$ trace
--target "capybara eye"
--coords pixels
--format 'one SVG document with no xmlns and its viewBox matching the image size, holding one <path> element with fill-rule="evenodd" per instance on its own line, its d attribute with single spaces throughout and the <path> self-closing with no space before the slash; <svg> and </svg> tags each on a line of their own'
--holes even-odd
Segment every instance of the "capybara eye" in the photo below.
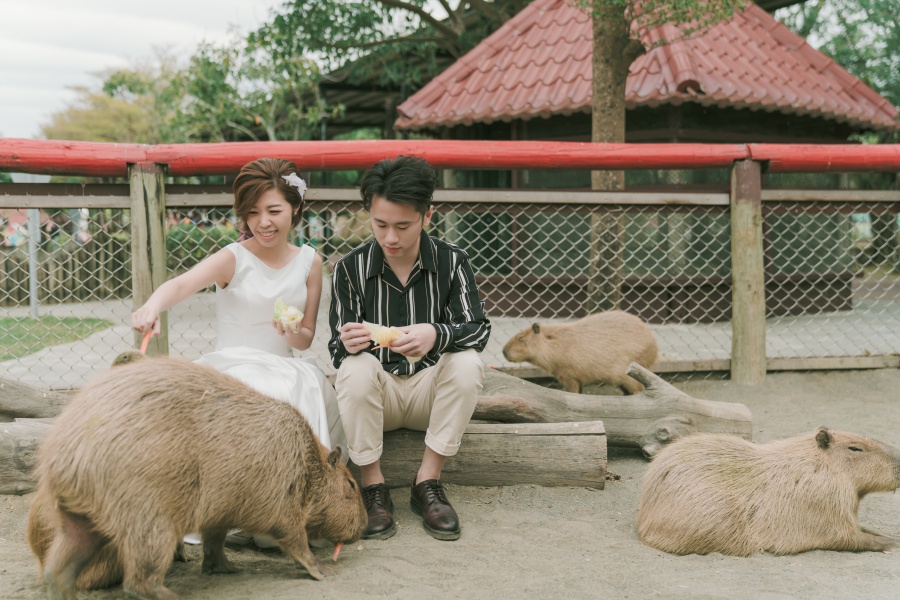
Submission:
<svg viewBox="0 0 900 600">
<path fill-rule="evenodd" d="M 849 446 L 849 450 L 856 452 L 863 452 L 864 450 L 862 448 L 854 446 Z"/>
</svg>

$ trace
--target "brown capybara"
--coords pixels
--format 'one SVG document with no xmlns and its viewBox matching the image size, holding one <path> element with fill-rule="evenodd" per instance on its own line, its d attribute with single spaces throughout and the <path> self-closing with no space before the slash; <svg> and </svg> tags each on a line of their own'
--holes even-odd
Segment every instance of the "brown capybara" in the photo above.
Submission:
<svg viewBox="0 0 900 600">
<path fill-rule="evenodd" d="M 319 538 L 345 543 L 359 539 L 366 525 L 366 513 L 357 484 L 341 460 L 340 447 L 328 454 L 299 411 L 207 366 L 166 358 L 152 358 L 113 368 L 80 390 L 54 422 L 38 454 L 38 489 L 33 510 L 52 505 L 52 541 L 48 547 L 39 540 L 29 540 L 41 564 L 52 598 L 75 599 L 76 584 L 97 587 L 121 570 L 125 591 L 138 598 L 177 598 L 162 583 L 178 543 L 188 532 L 200 531 L 203 541 L 203 573 L 235 572 L 224 553 L 224 538 L 231 528 L 273 536 L 284 551 L 317 580 L 323 577 L 318 561 L 309 548 L 308 539 Z M 40 519 L 28 526 L 30 536 L 42 528 Z M 96 580 L 84 582 L 79 577 L 93 569 Z"/>
<path fill-rule="evenodd" d="M 858 518 L 859 501 L 869 492 L 890 491 L 900 488 L 900 449 L 863 436 L 822 427 L 812 433 L 759 445 L 730 434 L 697 434 L 684 437 L 663 448 L 651 462 L 643 478 L 638 514 L 638 532 L 643 543 L 674 554 L 705 554 L 714 552 L 746 557 L 760 551 L 781 555 L 817 549 L 860 551 L 882 551 L 900 545 L 900 538 L 886 536 L 861 527 Z"/>
<path fill-rule="evenodd" d="M 546 370 L 558 380 L 566 391 L 580 393 L 583 386 L 593 383 L 605 383 L 618 386 L 627 394 L 634 394 L 643 390 L 643 386 L 625 373 L 632 361 L 651 370 L 658 357 L 658 345 L 652 332 L 642 319 L 626 312 L 616 310 L 594 314 L 574 322 L 561 324 L 534 324 L 517 334 L 507 342 L 503 350 L 506 359 L 512 361 L 528 361 Z"/>
</svg>

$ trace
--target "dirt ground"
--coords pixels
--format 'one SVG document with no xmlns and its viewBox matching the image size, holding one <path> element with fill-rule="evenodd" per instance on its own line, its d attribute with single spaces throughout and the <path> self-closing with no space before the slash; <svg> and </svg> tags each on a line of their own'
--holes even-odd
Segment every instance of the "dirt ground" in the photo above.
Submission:
<svg viewBox="0 0 900 600">
<path fill-rule="evenodd" d="M 200 575 L 200 546 L 189 547 L 190 563 L 175 563 L 167 578 L 167 585 L 185 599 L 301 598 L 349 599 L 376 597 L 429 599 L 490 598 L 734 598 L 787 599 L 840 598 L 893 599 L 900 597 L 900 553 L 855 553 L 816 551 L 785 557 L 758 554 L 747 559 L 715 555 L 675 557 L 641 544 L 635 526 L 640 480 L 647 463 L 636 451 L 611 449 L 608 467 L 622 479 L 608 482 L 605 491 L 527 486 L 483 488 L 448 486 L 449 496 L 463 519 L 463 536 L 456 542 L 438 542 L 427 535 L 408 506 L 406 488 L 392 490 L 400 531 L 390 540 L 358 543 L 344 549 L 325 581 L 312 581 L 277 550 L 229 549 L 228 556 L 245 570 L 240 575 Z M 900 370 L 770 374 L 764 385 L 743 388 L 726 381 L 694 381 L 676 384 L 695 397 L 747 404 L 754 417 L 754 440 L 764 442 L 809 431 L 820 425 L 861 433 L 900 447 Z M 0 496 L 0 598 L 33 599 L 45 597 L 34 560 L 25 541 L 24 530 L 29 496 Z M 860 513 L 864 526 L 900 536 L 900 495 L 876 493 L 863 501 Z M 120 588 L 78 594 L 79 598 L 103 600 L 126 597 Z M 324 561 L 330 554 L 330 548 L 316 551 Z"/>
</svg>

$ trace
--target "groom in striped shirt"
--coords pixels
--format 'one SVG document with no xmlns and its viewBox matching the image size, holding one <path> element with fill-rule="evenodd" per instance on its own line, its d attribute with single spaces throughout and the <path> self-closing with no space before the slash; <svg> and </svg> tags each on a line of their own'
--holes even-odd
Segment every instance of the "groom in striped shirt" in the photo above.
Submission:
<svg viewBox="0 0 900 600">
<path fill-rule="evenodd" d="M 483 365 L 479 355 L 488 341 L 490 329 L 467 254 L 455 245 L 430 237 L 426 232 L 433 214 L 434 171 L 423 158 L 401 156 L 376 163 L 364 176 L 360 191 L 365 208 L 369 213 L 375 239 L 356 248 L 335 264 L 330 312 L 331 338 L 329 347 L 337 375 L 336 383 L 337 399 L 352 461 L 360 467 L 362 492 L 369 518 L 364 539 L 385 539 L 396 533 L 392 504 L 380 466 L 383 432 L 401 428 L 426 431 L 422 462 L 411 482 L 410 507 L 421 517 L 427 533 L 440 540 L 458 540 L 461 530 L 458 516 L 446 497 L 440 478 L 444 462 L 458 451 L 462 435 L 473 413 L 482 387 Z M 371 336 L 362 321 L 399 329 L 404 334 L 385 348 L 374 349 Z"/>
</svg>

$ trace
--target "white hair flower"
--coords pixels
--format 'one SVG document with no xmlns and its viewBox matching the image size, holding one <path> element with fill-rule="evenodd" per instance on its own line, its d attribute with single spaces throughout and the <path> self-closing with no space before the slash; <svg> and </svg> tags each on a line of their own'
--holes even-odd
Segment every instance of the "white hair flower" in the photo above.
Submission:
<svg viewBox="0 0 900 600">
<path fill-rule="evenodd" d="M 294 172 L 287 175 L 281 177 L 286 181 L 286 183 L 291 186 L 296 187 L 302 199 L 303 199 L 307 190 L 307 186 L 304 180 L 300 177 Z"/>
</svg>

